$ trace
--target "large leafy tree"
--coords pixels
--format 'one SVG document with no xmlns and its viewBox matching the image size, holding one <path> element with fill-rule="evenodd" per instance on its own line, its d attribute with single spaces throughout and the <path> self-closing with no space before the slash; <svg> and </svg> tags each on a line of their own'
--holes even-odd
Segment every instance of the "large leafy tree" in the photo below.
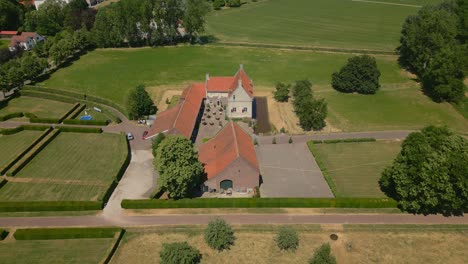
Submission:
<svg viewBox="0 0 468 264">
<path fill-rule="evenodd" d="M 332 76 L 332 87 L 339 91 L 350 93 L 355 92 L 363 94 L 374 94 L 380 88 L 379 79 L 381 74 L 373 57 L 366 55 L 356 56 L 349 59 L 346 65 L 341 68 L 339 72 L 335 72 Z"/>
<path fill-rule="evenodd" d="M 325 120 L 328 112 L 327 108 L 327 104 L 324 99 L 318 99 L 314 98 L 313 94 L 311 89 L 312 85 L 309 80 L 301 80 L 296 82 L 292 89 L 292 93 L 294 98 L 294 102 L 293 103 L 295 112 L 299 119 L 301 127 L 306 131 L 315 130 L 320 130 L 326 126 Z"/>
<path fill-rule="evenodd" d="M 199 251 L 191 246 L 186 242 L 178 242 L 174 243 L 164 243 L 163 248 L 160 254 L 160 263 L 169 264 L 195 264 L 199 263 L 202 257 Z"/>
<path fill-rule="evenodd" d="M 0 67 L 0 89 L 4 92 L 10 91 L 11 89 L 22 86 L 24 82 L 24 73 L 22 69 L 20 60 L 18 59 L 14 59 L 7 62 Z"/>
<path fill-rule="evenodd" d="M 276 86 L 276 90 L 273 92 L 274 98 L 276 101 L 281 102 L 286 102 L 288 101 L 290 96 L 289 95 L 291 86 L 292 85 L 281 82 L 278 82 Z"/>
<path fill-rule="evenodd" d="M 21 58 L 21 69 L 24 74 L 24 79 L 29 80 L 33 80 L 41 74 L 42 74 L 45 69 L 47 68 L 48 64 L 47 59 L 38 57 L 35 53 L 27 52 Z"/>
<path fill-rule="evenodd" d="M 154 160 L 154 164 L 160 175 L 158 182 L 160 189 L 168 192 L 170 197 L 175 199 L 188 197 L 190 193 L 196 186 L 200 184 L 204 170 L 203 165 L 199 162 L 197 153 L 192 142 L 184 137 L 180 136 L 169 136 L 160 143 L 156 151 L 156 155 Z"/>
<path fill-rule="evenodd" d="M 17 0 L 0 0 L 0 29 L 5 30 L 17 30 L 21 25 L 23 21 L 24 15 L 24 11 L 22 7 Z"/>
<path fill-rule="evenodd" d="M 142 117 L 146 115 L 150 115 L 155 114 L 157 109 L 148 93 L 143 85 L 140 85 L 134 88 L 136 89 L 131 90 L 129 95 L 127 99 L 127 104 L 129 112 L 131 117 L 135 119 Z"/>
<path fill-rule="evenodd" d="M 208 4 L 206 0 L 187 0 L 186 3 L 184 19 L 183 24 L 186 30 L 190 37 L 204 32 L 205 28 L 205 19 L 210 10 L 210 6 Z"/>
<path fill-rule="evenodd" d="M 24 26 L 26 31 L 34 31 L 42 35 L 52 36 L 63 30 L 65 15 L 66 17 L 65 9 L 66 5 L 65 1 L 59 0 L 46 0 L 41 6 L 39 10 L 35 10 L 30 12 L 26 14 L 25 22 Z"/>
<path fill-rule="evenodd" d="M 468 140 L 455 134 L 445 127 L 430 126 L 419 132 L 411 133 L 403 143 L 401 151 L 391 166 L 385 169 L 379 182 L 382 190 L 388 196 L 396 200 L 401 210 L 417 214 L 425 214 L 462 215 L 468 208 Z"/>
</svg>

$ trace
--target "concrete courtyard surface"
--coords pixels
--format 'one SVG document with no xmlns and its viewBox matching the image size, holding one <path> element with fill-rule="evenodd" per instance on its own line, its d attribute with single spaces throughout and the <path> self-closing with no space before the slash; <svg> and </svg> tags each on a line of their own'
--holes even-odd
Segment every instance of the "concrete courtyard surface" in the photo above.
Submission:
<svg viewBox="0 0 468 264">
<path fill-rule="evenodd" d="M 257 156 L 259 163 L 263 182 L 260 188 L 261 197 L 334 197 L 310 151 L 305 143 L 296 143 L 294 144 L 279 144 L 261 145 L 256 148 Z"/>
</svg>

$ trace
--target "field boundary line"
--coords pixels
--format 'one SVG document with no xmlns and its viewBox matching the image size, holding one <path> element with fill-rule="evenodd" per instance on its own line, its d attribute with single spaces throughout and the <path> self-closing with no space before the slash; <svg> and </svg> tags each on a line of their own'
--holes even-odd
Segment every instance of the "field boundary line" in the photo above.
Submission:
<svg viewBox="0 0 468 264">
<path fill-rule="evenodd" d="M 7 182 L 28 183 L 50 183 L 67 185 L 70 184 L 74 185 L 93 186 L 100 186 L 107 187 L 109 184 L 104 183 L 103 181 L 91 180 L 75 180 L 57 179 L 35 178 L 10 177 L 5 178 L 9 181 Z"/>
<path fill-rule="evenodd" d="M 353 2 L 360 2 L 367 3 L 380 4 L 391 5 L 400 6 L 411 7 L 420 8 L 423 6 L 408 4 L 404 4 L 389 2 L 374 1 L 366 0 L 350 0 Z"/>
</svg>

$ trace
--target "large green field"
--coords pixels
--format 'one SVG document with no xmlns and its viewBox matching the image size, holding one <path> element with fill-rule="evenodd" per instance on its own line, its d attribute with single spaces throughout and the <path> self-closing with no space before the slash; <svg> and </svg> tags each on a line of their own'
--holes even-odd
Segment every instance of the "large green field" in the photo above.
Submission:
<svg viewBox="0 0 468 264">
<path fill-rule="evenodd" d="M 64 103 L 62 102 L 44 99 L 24 96 L 20 96 L 9 101 L 7 106 L 0 109 L 0 116 L 6 115 L 10 113 L 20 112 L 27 113 L 31 113 L 39 117 L 46 118 L 59 118 L 69 110 L 72 106 L 72 104 Z"/>
<path fill-rule="evenodd" d="M 336 187 L 336 191 L 335 195 L 338 197 L 386 197 L 380 190 L 378 183 L 382 172 L 386 166 L 390 165 L 400 150 L 400 142 L 392 141 L 379 141 L 375 142 L 345 143 L 323 144 L 312 144 L 318 157 L 315 157 L 323 164 Z"/>
<path fill-rule="evenodd" d="M 49 79 L 40 84 L 47 87 L 101 96 L 123 105 L 129 90 L 139 84 L 145 84 L 156 101 L 160 99 L 165 89 L 183 89 L 187 83 L 204 81 L 205 73 L 209 72 L 212 76 L 219 75 L 234 75 L 241 62 L 254 82 L 256 91 L 273 91 L 275 83 L 279 81 L 292 82 L 299 79 L 308 78 L 314 84 L 313 89 L 318 95 L 326 98 L 330 109 L 329 120 L 334 127 L 345 131 L 403 129 L 415 129 L 430 124 L 445 124 L 459 131 L 468 131 L 468 123 L 451 105 L 434 103 L 420 92 L 419 85 L 407 74 L 399 68 L 395 56 L 376 56 L 381 75 L 382 90 L 375 95 L 341 94 L 332 89 L 330 85 L 332 73 L 340 68 L 352 54 L 346 54 L 270 49 L 227 47 L 185 47 L 129 49 L 116 50 L 112 49 L 94 51 L 84 56 L 69 67 L 59 70 Z"/>
<path fill-rule="evenodd" d="M 0 242 L 0 255 L 1 263 L 8 264 L 28 263 L 43 264 L 49 263 L 66 264 L 93 264 L 100 263 L 106 258 L 107 254 L 114 243 L 114 239 L 110 238 L 101 238 L 97 239 L 78 239 L 56 240 L 36 240 L 6 241 Z"/>
<path fill-rule="evenodd" d="M 421 5 L 432 2 L 437 2 L 437 0 L 388 0 L 370 1 L 348 0 L 267 0 L 254 3 L 250 1 L 240 8 L 233 8 L 225 10 L 212 12 L 208 19 L 206 35 L 212 35 L 220 41 L 278 44 L 330 47 L 350 49 L 393 50 L 398 46 L 399 36 L 403 22 L 408 15 L 417 13 Z"/>
<path fill-rule="evenodd" d="M 0 135 L 0 167 L 3 167 L 5 165 L 23 150 L 31 144 L 42 132 L 40 131 L 22 131 L 16 134 L 8 135 Z"/>
<path fill-rule="evenodd" d="M 13 201 L 62 201 L 66 200 L 81 201 L 94 201 L 101 200 L 125 161 L 127 150 L 126 144 L 121 135 L 104 133 L 100 134 L 68 133 L 62 132 L 48 145 L 13 178 L 4 186 L 0 190 L 0 200 Z"/>
</svg>

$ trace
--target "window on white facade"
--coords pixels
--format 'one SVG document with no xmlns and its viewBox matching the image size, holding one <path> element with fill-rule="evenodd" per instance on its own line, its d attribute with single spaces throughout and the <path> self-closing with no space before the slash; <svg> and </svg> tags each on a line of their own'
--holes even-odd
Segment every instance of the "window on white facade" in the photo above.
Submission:
<svg viewBox="0 0 468 264">
<path fill-rule="evenodd" d="M 233 96 L 233 100 L 235 100 L 236 99 L 234 94 Z"/>
<path fill-rule="evenodd" d="M 236 107 L 234 107 L 231 109 L 231 113 L 236 112 L 237 111 Z"/>
<path fill-rule="evenodd" d="M 242 110 L 242 113 L 244 113 L 248 112 L 248 108 L 246 107 L 245 106 Z"/>
</svg>

